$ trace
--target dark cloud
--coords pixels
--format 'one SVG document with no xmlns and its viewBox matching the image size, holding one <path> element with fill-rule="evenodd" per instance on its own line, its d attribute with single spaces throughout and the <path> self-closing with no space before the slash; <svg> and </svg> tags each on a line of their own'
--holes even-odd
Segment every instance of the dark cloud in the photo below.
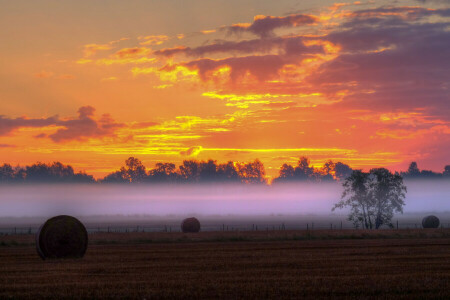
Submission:
<svg viewBox="0 0 450 300">
<path fill-rule="evenodd" d="M 301 14 L 295 14 L 287 16 L 282 17 L 266 16 L 259 16 L 255 17 L 254 21 L 251 25 L 243 24 L 238 24 L 230 26 L 224 27 L 223 29 L 230 33 L 237 34 L 245 32 L 249 32 L 259 36 L 263 38 L 273 36 L 273 31 L 278 28 L 287 27 L 295 27 L 305 25 L 309 25 L 313 24 L 317 22 L 317 17 L 311 15 Z"/>
<path fill-rule="evenodd" d="M 207 54 L 226 53 L 242 53 L 244 54 L 261 52 L 266 53 L 274 49 L 281 50 L 287 55 L 313 54 L 324 53 L 324 48 L 320 45 L 316 45 L 306 46 L 304 41 L 311 39 L 303 36 L 290 36 L 286 37 L 274 37 L 263 39 L 258 39 L 239 41 L 220 41 L 215 43 L 193 48 L 189 47 L 179 47 L 162 49 L 154 52 L 154 54 L 168 57 L 179 54 L 183 54 L 187 56 L 201 57 Z"/>
<path fill-rule="evenodd" d="M 204 80 L 208 79 L 209 72 L 217 69 L 221 67 L 230 67 L 231 69 L 230 78 L 233 83 L 248 72 L 259 80 L 261 81 L 270 79 L 274 77 L 278 70 L 282 68 L 286 63 L 283 57 L 276 55 L 264 55 L 262 56 L 254 56 L 234 57 L 218 60 L 214 60 L 205 58 L 185 63 L 185 66 L 197 69 L 201 78 Z"/>
<path fill-rule="evenodd" d="M 450 16 L 450 9 L 430 9 L 422 7 L 414 6 L 386 6 L 370 9 L 358 10 L 353 12 L 351 17 L 358 18 L 385 17 L 400 17 L 409 20 L 418 20 L 418 19 L 434 15 L 446 17 Z"/>
<path fill-rule="evenodd" d="M 15 145 L 7 144 L 0 144 L 0 148 L 12 148 L 17 147 Z"/>
<path fill-rule="evenodd" d="M 13 119 L 0 115 L 0 136 L 6 135 L 10 133 L 16 129 L 23 127 L 43 127 L 53 125 L 55 125 L 58 120 L 57 116 L 46 118 L 31 118 L 21 117 Z"/>
<path fill-rule="evenodd" d="M 43 133 L 39 134 L 38 134 L 34 136 L 33 137 L 37 139 L 40 139 L 48 137 L 47 134 Z"/>
<path fill-rule="evenodd" d="M 390 15 L 375 21 L 371 19 L 353 19 L 323 38 L 341 46 L 342 54 L 321 66 L 318 70 L 309 76 L 306 81 L 312 85 L 321 87 L 323 93 L 332 93 L 345 90 L 348 94 L 343 97 L 343 101 L 336 105 L 357 108 L 365 108 L 377 110 L 410 109 L 421 107 L 425 107 L 428 113 L 435 113 L 438 117 L 450 120 L 450 108 L 448 104 L 450 97 L 449 83 L 450 79 L 450 39 L 449 22 L 420 22 L 402 19 Z M 416 14 L 428 12 L 417 8 Z M 433 11 L 434 14 L 441 14 L 446 11 Z M 372 10 L 386 12 L 386 9 Z M 390 11 L 398 11 L 391 8 Z"/>
<path fill-rule="evenodd" d="M 79 108 L 78 113 L 78 118 L 70 119 L 61 119 L 57 116 L 46 118 L 40 118 L 34 119 L 23 117 L 11 119 L 4 116 L 0 116 L 0 135 L 6 135 L 17 129 L 27 127 L 32 127 L 39 128 L 49 126 L 53 126 L 62 127 L 53 134 L 47 135 L 43 133 L 33 136 L 36 138 L 49 138 L 55 142 L 62 142 L 72 140 L 83 140 L 91 138 L 100 138 L 108 136 L 114 136 L 117 129 L 124 127 L 126 124 L 118 123 L 108 114 L 104 114 L 98 119 L 94 118 L 95 110 L 92 106 L 84 106 Z"/>
<path fill-rule="evenodd" d="M 90 138 L 100 138 L 108 136 L 115 136 L 115 131 L 119 128 L 126 126 L 120 123 L 115 122 L 109 114 L 103 114 L 99 120 L 95 120 L 93 117 L 96 109 L 91 106 L 85 106 L 79 108 L 78 112 L 79 116 L 77 119 L 66 120 L 57 122 L 57 125 L 65 127 L 64 128 L 57 130 L 56 133 L 47 136 L 55 142 L 60 142 L 72 140 L 84 140 Z"/>
</svg>

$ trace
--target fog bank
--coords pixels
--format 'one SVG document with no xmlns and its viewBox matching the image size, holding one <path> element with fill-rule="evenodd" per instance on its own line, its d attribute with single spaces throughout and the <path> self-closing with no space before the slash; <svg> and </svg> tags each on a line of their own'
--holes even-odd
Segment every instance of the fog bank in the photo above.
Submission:
<svg viewBox="0 0 450 300">
<path fill-rule="evenodd" d="M 66 185 L 0 185 L 0 217 L 51 216 L 59 214 L 67 214 L 80 216 L 97 215 L 131 215 L 135 214 L 158 215 L 228 215 L 313 214 L 324 215 L 331 214 L 331 208 L 340 198 L 342 191 L 341 184 L 334 182 L 328 183 L 304 183 L 268 186 L 240 185 L 168 185 L 164 186 L 150 185 L 78 185 L 74 184 Z M 450 181 L 428 181 L 422 182 L 414 181 L 406 183 L 408 190 L 406 200 L 405 213 L 433 212 L 450 212 Z M 346 211 L 335 211 L 340 214 Z"/>
</svg>

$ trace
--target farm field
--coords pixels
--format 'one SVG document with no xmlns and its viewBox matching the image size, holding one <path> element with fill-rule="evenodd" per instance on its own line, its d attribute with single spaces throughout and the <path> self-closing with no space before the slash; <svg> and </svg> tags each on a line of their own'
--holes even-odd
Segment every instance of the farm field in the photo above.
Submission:
<svg viewBox="0 0 450 300">
<path fill-rule="evenodd" d="M 203 232 L 196 234 L 166 233 L 99 233 L 90 235 L 90 245 L 85 257 L 79 260 L 41 261 L 35 251 L 32 235 L 0 236 L 0 298 L 130 298 L 139 299 L 162 298 L 222 298 L 231 299 L 248 298 L 252 299 L 269 298 L 380 298 L 421 299 L 425 298 L 446 299 L 450 298 L 450 230 L 446 229 L 430 230 L 383 230 L 379 231 L 345 230 L 230 232 Z"/>
</svg>

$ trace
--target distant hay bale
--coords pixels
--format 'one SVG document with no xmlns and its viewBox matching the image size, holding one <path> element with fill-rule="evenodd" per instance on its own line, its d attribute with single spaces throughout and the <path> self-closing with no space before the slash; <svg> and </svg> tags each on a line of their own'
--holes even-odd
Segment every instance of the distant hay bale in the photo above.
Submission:
<svg viewBox="0 0 450 300">
<path fill-rule="evenodd" d="M 423 228 L 438 228 L 440 224 L 440 222 L 439 218 L 433 215 L 431 215 L 423 218 L 422 223 Z"/>
<path fill-rule="evenodd" d="M 182 232 L 187 233 L 192 233 L 199 232 L 200 230 L 200 224 L 199 220 L 193 217 L 192 218 L 188 218 L 184 219 L 181 225 Z"/>
<path fill-rule="evenodd" d="M 65 215 L 61 215 L 49 219 L 41 226 L 36 235 L 36 246 L 39 256 L 43 259 L 68 258 L 79 258 L 83 257 L 87 249 L 88 241 L 88 235 L 85 227 L 79 220 L 73 217 Z"/>
</svg>

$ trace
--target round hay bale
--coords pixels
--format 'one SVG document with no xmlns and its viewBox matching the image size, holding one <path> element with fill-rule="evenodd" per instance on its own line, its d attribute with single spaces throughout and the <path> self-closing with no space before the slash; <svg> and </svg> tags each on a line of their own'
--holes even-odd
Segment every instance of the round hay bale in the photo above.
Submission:
<svg viewBox="0 0 450 300">
<path fill-rule="evenodd" d="M 422 223 L 423 228 L 438 228 L 440 224 L 440 222 L 439 218 L 433 215 L 431 215 L 423 218 Z"/>
<path fill-rule="evenodd" d="M 36 246 L 39 256 L 43 259 L 70 258 L 79 258 L 83 257 L 87 249 L 88 241 L 88 235 L 85 227 L 79 220 L 73 217 L 65 215 L 61 215 L 49 219 L 41 226 L 36 235 Z"/>
<path fill-rule="evenodd" d="M 184 219 L 181 225 L 182 232 L 185 233 L 195 233 L 200 231 L 200 224 L 199 220 L 193 217 L 192 218 L 188 218 Z"/>
</svg>

